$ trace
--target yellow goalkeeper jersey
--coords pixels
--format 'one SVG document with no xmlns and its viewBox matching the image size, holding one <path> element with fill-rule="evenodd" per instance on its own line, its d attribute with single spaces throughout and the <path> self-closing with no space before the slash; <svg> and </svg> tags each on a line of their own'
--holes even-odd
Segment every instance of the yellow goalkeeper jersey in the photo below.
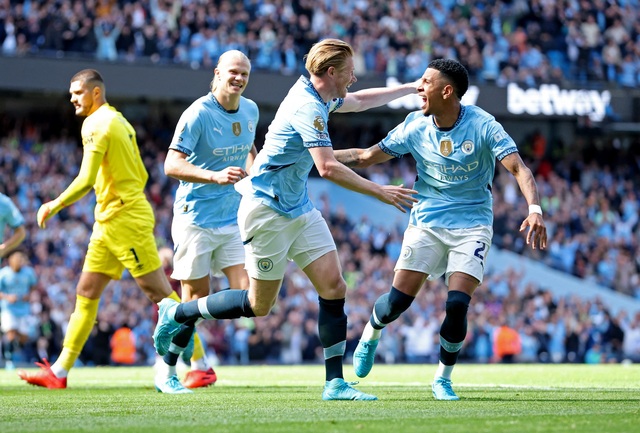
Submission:
<svg viewBox="0 0 640 433">
<path fill-rule="evenodd" d="M 102 160 L 94 185 L 97 203 L 95 209 L 95 221 L 102 222 L 109 220 L 117 213 L 141 200 L 146 200 L 144 189 L 148 178 L 148 174 L 144 166 L 138 147 L 134 128 L 115 108 L 106 103 L 84 120 L 81 132 L 84 152 L 95 152 L 102 155 Z"/>
</svg>

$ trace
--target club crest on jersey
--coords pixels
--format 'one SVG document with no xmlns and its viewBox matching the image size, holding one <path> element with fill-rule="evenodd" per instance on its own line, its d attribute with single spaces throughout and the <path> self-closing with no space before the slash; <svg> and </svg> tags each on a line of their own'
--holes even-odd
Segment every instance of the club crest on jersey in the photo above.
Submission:
<svg viewBox="0 0 640 433">
<path fill-rule="evenodd" d="M 452 153 L 453 149 L 453 143 L 451 139 L 447 138 L 444 138 L 440 140 L 440 152 L 443 156 L 447 157 L 448 156 Z"/>
<path fill-rule="evenodd" d="M 466 140 L 462 143 L 461 148 L 461 149 L 463 153 L 468 155 L 472 153 L 474 149 L 474 145 L 473 141 L 469 140 Z"/>
<path fill-rule="evenodd" d="M 255 132 L 254 131 L 254 124 L 252 120 L 249 120 L 248 123 L 248 131 L 251 133 Z"/>
<path fill-rule="evenodd" d="M 240 135 L 242 131 L 240 122 L 234 122 L 232 125 L 232 130 L 235 136 L 239 136 Z"/>
<path fill-rule="evenodd" d="M 322 132 L 324 131 L 326 126 L 324 120 L 321 116 L 317 116 L 314 118 L 313 125 L 314 127 L 317 131 Z"/>
<path fill-rule="evenodd" d="M 271 259 L 265 258 L 264 259 L 260 259 L 258 262 L 258 267 L 261 271 L 266 272 L 271 271 L 273 267 L 273 263 Z"/>
<path fill-rule="evenodd" d="M 406 246 L 402 251 L 402 258 L 407 259 L 412 255 L 412 248 L 408 246 Z"/>
</svg>

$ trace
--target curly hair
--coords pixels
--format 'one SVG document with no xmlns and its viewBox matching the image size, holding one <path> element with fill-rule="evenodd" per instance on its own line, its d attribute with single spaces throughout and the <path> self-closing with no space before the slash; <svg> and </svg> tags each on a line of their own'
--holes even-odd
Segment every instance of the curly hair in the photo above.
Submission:
<svg viewBox="0 0 640 433">
<path fill-rule="evenodd" d="M 436 69 L 451 83 L 454 88 L 456 96 L 461 99 L 466 92 L 469 86 L 469 78 L 467 70 L 462 64 L 455 60 L 451 59 L 435 59 L 429 63 L 428 68 Z"/>
</svg>

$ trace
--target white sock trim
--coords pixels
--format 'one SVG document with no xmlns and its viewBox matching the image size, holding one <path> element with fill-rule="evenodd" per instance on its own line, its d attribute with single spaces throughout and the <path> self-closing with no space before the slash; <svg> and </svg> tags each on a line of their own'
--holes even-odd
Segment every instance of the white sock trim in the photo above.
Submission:
<svg viewBox="0 0 640 433">
<path fill-rule="evenodd" d="M 382 329 L 374 329 L 370 322 L 367 322 L 367 323 L 363 331 L 361 338 L 362 341 L 374 341 L 379 339 L 381 335 Z"/>
<path fill-rule="evenodd" d="M 182 353 L 185 349 L 185 347 L 181 347 L 171 342 L 169 348 L 169 352 L 174 354 L 178 354 Z"/>
<path fill-rule="evenodd" d="M 51 366 L 51 370 L 56 377 L 61 378 L 66 378 L 68 375 L 68 371 L 63 368 L 55 363 Z"/>
<path fill-rule="evenodd" d="M 372 316 L 376 325 L 381 327 L 383 328 L 387 325 L 383 323 L 378 319 L 378 318 L 375 311 L 375 308 L 373 308 L 372 312 Z M 370 323 L 371 322 L 367 323 L 370 324 Z"/>
<path fill-rule="evenodd" d="M 445 365 L 441 362 L 439 362 L 434 378 L 435 379 L 442 377 L 446 379 L 451 380 L 451 377 L 453 369 L 455 365 L 451 365 L 449 366 Z"/>
<path fill-rule="evenodd" d="M 214 319 L 214 318 L 209 312 L 207 308 L 207 302 L 206 297 L 202 298 L 199 298 L 197 301 L 198 309 L 201 315 L 206 319 Z"/>
</svg>

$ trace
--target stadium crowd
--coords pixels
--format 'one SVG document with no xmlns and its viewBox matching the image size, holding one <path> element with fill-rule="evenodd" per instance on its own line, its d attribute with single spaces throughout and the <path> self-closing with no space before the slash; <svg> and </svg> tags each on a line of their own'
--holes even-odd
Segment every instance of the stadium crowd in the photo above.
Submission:
<svg viewBox="0 0 640 433">
<path fill-rule="evenodd" d="M 635 87 L 640 81 L 640 9 L 638 0 L 487 1 L 483 0 L 321 0 L 214 0 L 39 0 L 12 1 L 0 0 L 0 54 L 7 56 L 41 55 L 57 57 L 80 56 L 104 61 L 143 62 L 211 69 L 219 54 L 230 49 L 242 50 L 251 59 L 254 70 L 265 70 L 294 75 L 303 71 L 302 57 L 314 42 L 331 36 L 348 41 L 356 50 L 356 76 L 371 74 L 396 77 L 403 81 L 411 81 L 421 76 L 430 60 L 439 57 L 459 59 L 467 68 L 473 80 L 495 82 L 500 85 L 515 81 L 524 86 L 571 81 L 586 85 L 610 83 L 624 87 Z"/>
<path fill-rule="evenodd" d="M 536 174 L 551 241 L 547 251 L 527 252 L 518 228 L 528 206 L 518 198 L 517 187 L 499 169 L 494 184 L 495 214 L 495 245 L 542 260 L 554 267 L 640 299 L 639 233 L 637 185 L 631 179 L 639 179 L 637 161 L 630 147 L 618 142 L 616 153 L 601 148 L 599 138 L 590 131 L 570 146 L 571 153 L 558 154 L 549 150 L 544 137 L 537 133 L 518 145 Z M 93 220 L 93 194 L 83 199 L 50 220 L 46 231 L 37 228 L 35 215 L 40 204 L 55 197 L 78 170 L 81 156 L 77 137 L 67 132 L 78 129 L 62 112 L 51 113 L 46 123 L 36 115 L 16 118 L 0 114 L 0 189 L 14 200 L 26 218 L 27 236 L 24 245 L 40 280 L 31 298 L 34 323 L 30 344 L 24 349 L 22 361 L 54 357 L 60 349 L 62 335 L 74 304 L 75 288 Z M 600 299 L 559 298 L 545 283 L 523 285 L 515 269 L 489 271 L 481 288 L 477 290 L 469 314 L 469 334 L 460 358 L 470 362 L 526 361 L 531 362 L 620 362 L 627 359 L 640 363 L 640 314 L 633 316 L 621 311 L 612 315 Z M 293 265 L 286 275 L 281 295 L 273 314 L 266 317 L 228 321 L 207 321 L 200 330 L 211 354 L 224 363 L 275 362 L 289 363 L 321 361 L 322 357 L 316 328 L 317 306 L 315 291 L 303 273 Z M 313 198 L 316 205 L 325 215 L 337 244 L 348 288 L 347 303 L 349 326 L 347 357 L 353 352 L 374 300 L 390 287 L 394 264 L 399 254 L 404 227 L 378 227 L 365 217 L 355 221 L 326 195 Z M 155 307 L 140 291 L 127 273 L 121 281 L 112 282 L 103 295 L 96 327 L 79 361 L 89 365 L 114 363 L 109 343 L 116 330 L 129 328 L 137 349 L 136 364 L 152 364 L 156 357 L 151 338 L 156 318 Z M 404 317 L 388 327 L 377 354 L 386 362 L 436 362 L 440 321 L 447 293 L 442 281 L 432 281 Z M 134 121 L 142 154 L 150 175 L 147 192 L 157 215 L 156 235 L 169 273 L 171 261 L 171 226 L 173 198 L 177 183 L 164 175 L 163 164 L 173 122 Z M 397 160 L 364 173 L 374 181 L 412 184 L 415 174 L 410 158 Z M 357 143 L 363 128 L 341 126 L 331 132 L 337 143 Z M 507 329 L 515 330 L 516 340 L 505 348 L 500 334 Z M 215 280 L 212 290 L 225 289 L 224 281 Z M 384 134 L 374 129 L 370 135 Z"/>
</svg>

